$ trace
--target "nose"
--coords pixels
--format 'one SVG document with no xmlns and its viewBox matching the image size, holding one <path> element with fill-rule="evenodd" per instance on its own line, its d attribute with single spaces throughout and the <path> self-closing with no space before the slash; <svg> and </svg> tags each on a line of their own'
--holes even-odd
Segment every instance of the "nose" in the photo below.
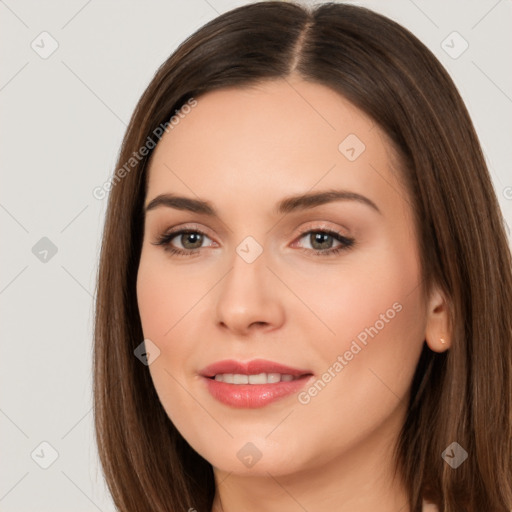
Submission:
<svg viewBox="0 0 512 512">
<path fill-rule="evenodd" d="M 240 336 L 246 336 L 254 332 L 264 332 L 277 329 L 283 324 L 285 316 L 284 305 L 284 287 L 274 273 L 268 268 L 265 250 L 255 261 L 248 263 L 236 253 L 233 259 L 233 266 L 219 284 L 220 291 L 217 296 L 216 311 L 216 321 L 218 326 L 224 330 Z"/>
</svg>

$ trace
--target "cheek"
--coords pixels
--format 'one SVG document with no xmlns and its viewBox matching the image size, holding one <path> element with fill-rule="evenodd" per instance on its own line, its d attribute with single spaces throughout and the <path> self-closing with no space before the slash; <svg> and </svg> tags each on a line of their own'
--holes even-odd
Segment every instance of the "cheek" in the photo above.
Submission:
<svg viewBox="0 0 512 512">
<path fill-rule="evenodd" d="M 175 270 L 171 270 L 169 266 L 162 262 L 162 258 L 157 255 L 149 254 L 145 256 L 143 251 L 137 277 L 137 300 L 144 338 L 149 339 L 159 348 L 160 354 L 149 367 L 158 393 L 163 387 L 168 388 L 178 384 L 173 381 L 171 375 L 182 381 L 183 361 L 189 357 L 194 347 L 183 338 L 184 334 L 181 328 L 190 319 L 187 317 L 198 298 L 198 292 L 189 280 L 187 287 L 182 274 Z"/>
<path fill-rule="evenodd" d="M 319 338 L 326 341 L 315 347 L 332 355 L 333 346 L 337 350 L 348 350 L 352 341 L 359 336 L 360 342 L 374 338 L 387 339 L 386 346 L 393 349 L 420 336 L 424 327 L 425 312 L 419 295 L 421 278 L 419 259 L 412 242 L 394 239 L 391 235 L 377 237 L 372 246 L 343 256 L 335 266 L 325 264 L 314 267 L 295 268 L 296 273 L 292 275 L 288 272 L 288 280 L 293 283 L 294 292 L 306 303 L 315 315 L 297 315 L 294 319 L 302 323 L 302 329 L 311 333 L 313 322 L 316 322 Z"/>
<path fill-rule="evenodd" d="M 405 413 L 409 390 L 423 344 L 423 340 L 418 312 L 420 307 L 419 297 L 411 295 L 393 303 L 386 300 L 379 307 L 376 303 L 371 305 L 374 314 L 358 315 L 358 319 L 347 315 L 337 323 L 341 330 L 344 323 L 349 323 L 352 335 L 339 337 L 336 343 L 325 349 L 323 371 L 299 399 L 304 408 L 306 417 L 322 417 L 322 428 L 337 434 L 329 436 L 329 442 L 332 449 L 339 449 L 362 442 L 387 423 L 399 428 L 402 420 L 401 414 Z M 368 312 L 370 306 L 367 302 L 361 305 Z M 313 438 L 314 429 L 309 430 Z M 317 440 L 321 446 L 323 441 Z"/>
<path fill-rule="evenodd" d="M 308 296 L 316 309 L 323 314 L 322 318 L 335 334 L 323 337 L 323 341 L 317 349 L 321 356 L 322 366 L 319 377 L 303 394 L 301 402 L 314 415 L 320 415 L 325 423 L 339 426 L 346 440 L 351 438 L 355 443 L 357 438 L 367 435 L 385 420 L 397 406 L 404 405 L 423 344 L 425 328 L 425 310 L 421 295 L 419 262 L 413 250 L 407 250 L 398 244 L 387 246 L 383 244 L 378 249 L 349 261 L 343 271 L 320 279 L 317 284 L 324 284 L 325 293 L 321 294 L 318 290 Z M 336 444 L 342 435 L 331 441 Z"/>
<path fill-rule="evenodd" d="M 137 276 L 137 298 L 144 336 L 153 340 L 162 342 L 172 337 L 172 331 L 175 327 L 188 313 L 201 295 L 201 291 L 197 286 L 197 282 L 193 282 L 177 267 L 173 268 L 166 260 L 165 255 L 150 252 L 146 254 L 143 250 Z"/>
<path fill-rule="evenodd" d="M 199 413 L 194 407 L 194 403 L 183 389 L 186 378 L 183 362 L 189 360 L 195 348 L 186 340 L 181 321 L 187 321 L 187 314 L 198 300 L 198 293 L 189 281 L 188 286 L 182 272 L 172 271 L 169 266 L 163 263 L 160 255 L 145 254 L 143 250 L 137 277 L 137 299 L 144 337 L 151 340 L 160 350 L 159 356 L 150 364 L 149 369 L 154 386 L 161 403 L 167 414 L 180 432 L 188 423 L 190 418 Z"/>
</svg>

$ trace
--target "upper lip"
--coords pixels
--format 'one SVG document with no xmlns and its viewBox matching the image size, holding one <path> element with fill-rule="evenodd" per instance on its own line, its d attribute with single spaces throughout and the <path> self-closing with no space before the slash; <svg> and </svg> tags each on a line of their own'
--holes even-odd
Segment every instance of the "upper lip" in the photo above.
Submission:
<svg viewBox="0 0 512 512">
<path fill-rule="evenodd" d="M 259 359 L 255 359 L 250 361 L 245 362 L 233 360 L 222 360 L 209 365 L 200 371 L 201 376 L 210 378 L 220 374 L 233 374 L 254 375 L 262 373 L 273 373 L 286 374 L 298 377 L 305 375 L 312 375 L 311 371 L 307 370 L 290 367 L 276 362 Z"/>
</svg>

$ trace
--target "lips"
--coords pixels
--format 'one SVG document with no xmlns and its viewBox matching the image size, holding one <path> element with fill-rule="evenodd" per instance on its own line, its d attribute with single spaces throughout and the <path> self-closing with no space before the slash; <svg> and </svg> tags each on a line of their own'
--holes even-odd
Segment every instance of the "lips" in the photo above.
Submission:
<svg viewBox="0 0 512 512">
<path fill-rule="evenodd" d="M 295 368 L 267 360 L 258 359 L 245 362 L 230 360 L 220 361 L 206 367 L 200 373 L 210 394 L 217 400 L 226 405 L 239 408 L 254 408 L 261 407 L 297 392 L 304 386 L 313 374 L 310 370 Z"/>
<path fill-rule="evenodd" d="M 308 370 L 294 368 L 277 363 L 260 359 L 256 359 L 245 363 L 233 360 L 228 360 L 220 361 L 208 366 L 201 371 L 201 375 L 211 378 L 219 374 L 233 374 L 254 375 L 262 373 L 278 373 L 284 375 L 290 375 L 297 377 L 312 373 Z"/>
</svg>

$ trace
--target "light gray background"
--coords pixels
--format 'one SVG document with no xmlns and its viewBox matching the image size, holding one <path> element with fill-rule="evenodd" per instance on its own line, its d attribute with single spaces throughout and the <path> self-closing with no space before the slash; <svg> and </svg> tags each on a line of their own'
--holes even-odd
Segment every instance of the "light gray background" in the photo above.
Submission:
<svg viewBox="0 0 512 512">
<path fill-rule="evenodd" d="M 107 201 L 94 199 L 91 191 L 105 182 L 113 171 L 122 136 L 136 103 L 158 67 L 187 36 L 220 13 L 249 2 L 225 0 L 163 1 L 114 1 L 82 0 L 41 2 L 8 0 L 0 2 L 1 66 L 0 86 L 2 187 L 0 197 L 0 217 L 2 240 L 0 287 L 2 354 L 0 416 L 1 448 L 0 511 L 114 511 L 99 467 L 93 433 L 91 380 L 93 299 L 101 230 Z M 508 224 L 512 226 L 512 143 L 512 75 L 510 71 L 512 4 L 509 0 L 476 0 L 458 1 L 396 0 L 356 2 L 379 11 L 407 27 L 432 49 L 454 79 L 470 111 L 486 155 L 496 190 Z M 48 237 L 59 251 L 44 263 L 31 250 L 42 237 Z M 31 48 L 32 41 L 48 50 L 51 40 L 38 37 L 45 30 L 58 42 L 58 49 L 45 60 Z M 456 30 L 470 45 L 457 59 L 449 55 L 441 44 L 453 53 L 461 49 L 461 39 L 445 39 Z M 45 470 L 38 464 L 51 462 L 51 449 L 39 443 L 46 441 L 58 452 L 58 458 Z"/>
</svg>

